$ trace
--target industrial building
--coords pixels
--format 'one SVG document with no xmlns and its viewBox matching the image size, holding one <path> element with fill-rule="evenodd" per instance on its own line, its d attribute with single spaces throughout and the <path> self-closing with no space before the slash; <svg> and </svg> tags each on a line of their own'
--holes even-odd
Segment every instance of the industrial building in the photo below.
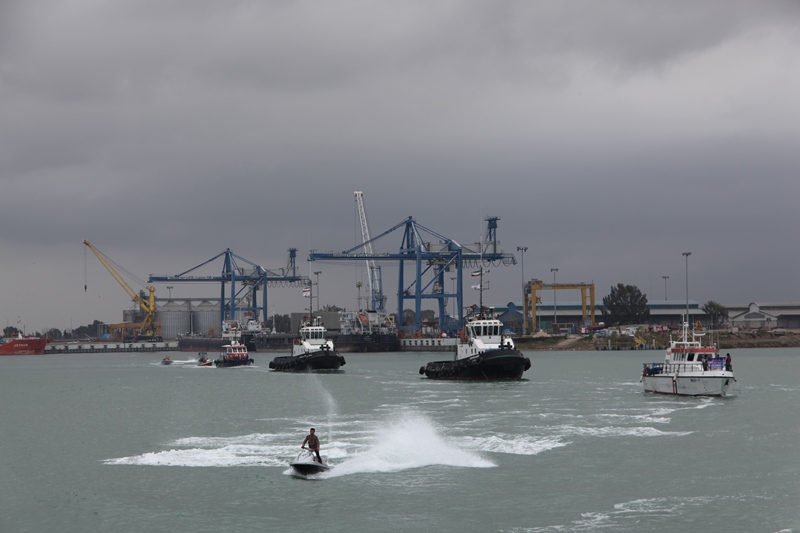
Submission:
<svg viewBox="0 0 800 533">
<path fill-rule="evenodd" d="M 800 302 L 772 302 L 761 304 L 755 303 L 730 305 L 722 304 L 729 311 L 728 326 L 743 329 L 776 328 L 800 329 Z M 556 303 L 537 303 L 537 322 L 535 330 L 552 330 L 556 319 L 561 332 L 578 332 L 580 327 L 584 324 L 582 302 L 569 301 Z M 648 324 L 661 324 L 678 327 L 687 311 L 687 303 L 674 300 L 655 300 L 647 303 L 650 313 Z M 503 306 L 496 306 L 495 310 L 509 331 L 522 334 L 523 322 L 522 306 L 518 303 L 510 302 Z M 700 309 L 705 303 L 689 300 L 688 311 L 691 323 L 700 322 L 708 326 L 708 316 Z M 602 304 L 595 306 L 595 321 L 603 321 Z"/>
</svg>

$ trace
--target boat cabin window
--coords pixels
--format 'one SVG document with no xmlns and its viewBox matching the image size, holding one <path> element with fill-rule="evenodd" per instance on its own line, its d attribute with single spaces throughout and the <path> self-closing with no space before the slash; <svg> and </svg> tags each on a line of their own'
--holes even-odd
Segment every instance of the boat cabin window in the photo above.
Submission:
<svg viewBox="0 0 800 533">
<path fill-rule="evenodd" d="M 497 325 L 477 325 L 468 327 L 469 333 L 474 336 L 495 336 L 500 335 L 500 330 L 501 326 Z"/>
<path fill-rule="evenodd" d="M 695 354 L 693 353 L 689 353 L 687 357 L 687 361 L 693 361 L 694 359 Z"/>
</svg>

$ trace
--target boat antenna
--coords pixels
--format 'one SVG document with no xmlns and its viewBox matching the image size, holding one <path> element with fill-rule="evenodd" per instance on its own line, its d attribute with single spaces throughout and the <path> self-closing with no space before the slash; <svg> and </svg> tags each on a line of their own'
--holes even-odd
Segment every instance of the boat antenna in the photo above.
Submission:
<svg viewBox="0 0 800 533">
<path fill-rule="evenodd" d="M 479 314 L 480 318 L 483 318 L 483 301 L 482 297 L 483 289 L 483 265 L 482 256 L 483 244 L 481 240 L 481 256 L 479 270 Z"/>
</svg>

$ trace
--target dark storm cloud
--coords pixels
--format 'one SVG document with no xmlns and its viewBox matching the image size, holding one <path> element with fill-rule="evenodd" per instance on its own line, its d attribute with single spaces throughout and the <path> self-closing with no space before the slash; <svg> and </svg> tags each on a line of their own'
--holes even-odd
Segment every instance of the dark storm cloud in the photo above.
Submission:
<svg viewBox="0 0 800 533">
<path fill-rule="evenodd" d="M 85 237 L 137 275 L 178 273 L 228 248 L 271 269 L 284 266 L 289 247 L 297 247 L 303 273 L 323 267 L 324 294 L 341 305 L 355 306 L 353 265 L 305 264 L 308 249 L 343 251 L 359 241 L 352 191 L 363 189 L 373 235 L 409 217 L 462 243 L 478 241 L 486 216 L 501 216 L 498 234 L 507 250 L 526 244 L 525 276 L 549 279 L 551 267 L 559 267 L 559 281 L 596 281 L 600 295 L 617 282 L 636 284 L 660 298 L 663 274 L 678 286 L 685 270 L 681 251 L 691 250 L 693 299 L 729 301 L 800 299 L 795 288 L 786 292 L 800 261 L 792 242 L 798 184 L 798 10 L 796 2 L 403 2 L 96 2 L 76 0 L 58 3 L 4 2 L 0 8 L 0 223 L 4 227 L 1 292 L 7 316 L 25 315 L 37 327 L 66 327 L 68 317 L 82 324 L 100 316 L 117 321 L 126 296 L 80 244 Z M 500 303 L 518 299 L 519 266 L 496 270 L 491 297 Z M 280 289 L 270 296 L 283 313 L 303 305 L 302 298 Z M 378 247 L 397 248 L 400 238 L 389 235 Z M 82 294 L 86 276 L 92 289 Z"/>
</svg>

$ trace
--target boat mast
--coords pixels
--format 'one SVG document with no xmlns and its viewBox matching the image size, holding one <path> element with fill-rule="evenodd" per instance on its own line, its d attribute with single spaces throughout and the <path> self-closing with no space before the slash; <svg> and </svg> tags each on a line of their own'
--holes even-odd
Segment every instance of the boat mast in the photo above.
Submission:
<svg viewBox="0 0 800 533">
<path fill-rule="evenodd" d="M 313 294 L 313 282 L 314 281 L 310 282 L 309 298 L 310 302 L 309 307 L 309 324 L 313 326 L 313 303 L 314 299 Z"/>
<path fill-rule="evenodd" d="M 479 318 L 485 318 L 483 311 L 483 302 L 482 298 L 483 288 L 483 263 L 482 259 L 483 245 L 483 237 L 481 234 L 480 243 L 480 254 L 479 277 Z"/>
</svg>

